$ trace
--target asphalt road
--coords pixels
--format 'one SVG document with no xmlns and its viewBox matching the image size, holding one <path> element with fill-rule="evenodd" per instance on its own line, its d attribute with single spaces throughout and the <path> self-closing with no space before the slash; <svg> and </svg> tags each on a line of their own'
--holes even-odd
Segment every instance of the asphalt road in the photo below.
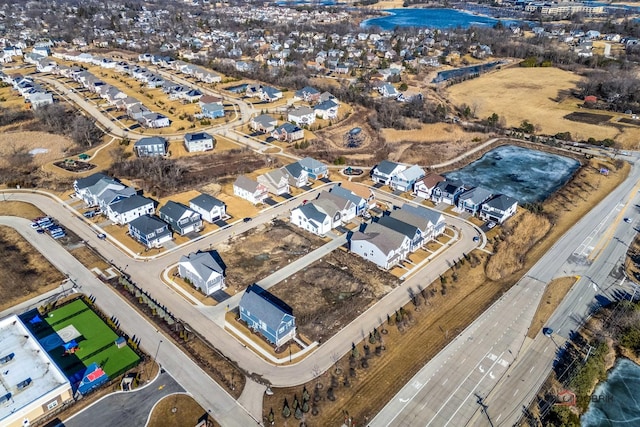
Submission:
<svg viewBox="0 0 640 427">
<path fill-rule="evenodd" d="M 324 343 L 308 357 L 293 365 L 275 367 L 249 350 L 214 323 L 217 315 L 211 315 L 206 308 L 196 308 L 159 279 L 160 272 L 167 266 L 177 262 L 182 255 L 200 249 L 205 249 L 227 240 L 230 235 L 240 233 L 282 214 L 288 215 L 288 211 L 299 203 L 299 199 L 292 199 L 266 211 L 249 223 L 240 222 L 233 226 L 204 238 L 193 244 L 181 247 L 161 257 L 148 260 L 133 260 L 109 242 L 97 239 L 96 231 L 92 229 L 65 205 L 43 195 L 29 192 L 6 193 L 8 199 L 33 203 L 95 247 L 101 254 L 130 275 L 135 282 L 178 317 L 185 321 L 249 372 L 260 374 L 275 386 L 294 386 L 314 379 L 314 372 L 322 372 L 330 367 L 336 354 L 343 354 L 350 350 L 352 342 L 358 342 L 367 336 L 369 331 L 386 321 L 387 314 L 392 313 L 410 299 L 410 291 L 417 292 L 419 287 L 424 287 L 431 283 L 447 270 L 451 264 L 473 249 L 476 245 L 471 238 L 478 233 L 470 224 L 455 218 L 449 218 L 448 222 L 461 231 L 462 239 L 455 242 L 440 256 L 432 260 L 424 269 L 400 284 L 380 301 Z M 171 370 L 178 380 L 192 393 L 191 387 L 181 381 L 175 370 Z M 379 193 L 381 199 L 397 200 L 393 196 Z M 300 197 L 313 198 L 320 188 Z M 158 338 L 149 341 L 157 344 Z M 122 324 L 129 323 L 121 319 Z"/>
<path fill-rule="evenodd" d="M 489 425 L 488 412 L 493 425 L 512 425 L 519 417 L 522 405 L 528 405 L 551 368 L 557 347 L 562 345 L 571 332 L 577 329 L 595 302 L 601 300 L 601 296 L 611 297 L 612 285 L 618 280 L 617 267 L 635 233 L 631 224 L 621 222 L 623 216 L 638 216 L 634 203 L 639 203 L 635 186 L 640 176 L 640 167 L 634 165 L 628 179 L 611 193 L 562 237 L 519 282 L 427 365 L 392 399 L 369 425 L 376 426 L 424 424 L 436 426 Z M 560 333 L 551 340 L 541 334 L 532 342 L 525 337 L 545 286 L 552 278 L 574 274 L 583 275 L 548 322 L 548 326 Z M 607 230 L 610 226 L 616 233 L 593 263 L 587 258 L 594 253 L 583 253 L 584 243 L 595 229 Z M 488 408 L 482 412 L 478 397 Z M 635 225 L 640 224 L 640 218 L 635 218 Z M 626 204 L 631 195 L 633 203 Z"/>
<path fill-rule="evenodd" d="M 184 389 L 171 376 L 167 371 L 158 375 L 153 382 L 144 387 L 131 392 L 125 392 L 113 393 L 106 396 L 77 414 L 63 421 L 63 427 L 84 427 L 88 426 L 97 427 L 128 426 L 145 426 L 154 405 L 163 398 L 175 393 L 184 393 Z M 194 425 L 196 420 L 189 424 Z"/>
<path fill-rule="evenodd" d="M 30 221 L 22 218 L 12 217 L 0 217 L 0 223 L 14 228 L 56 267 L 79 285 L 78 291 L 95 296 L 97 305 L 107 316 L 115 315 L 120 321 L 124 331 L 141 339 L 141 348 L 150 354 L 157 354 L 157 360 L 205 409 L 210 410 L 214 418 L 224 426 L 236 426 L 241 427 L 251 425 L 257 422 L 232 397 L 176 346 L 141 315 L 127 304 L 113 289 L 105 285 L 68 252 L 62 249 L 56 241 L 46 234 L 39 234 L 29 225 Z M 59 205 L 54 209 L 55 202 L 43 196 L 38 196 L 32 200 L 49 214 L 53 214 L 64 225 L 63 216 L 68 224 L 74 224 L 69 229 L 81 229 L 85 227 L 77 220 L 70 221 L 69 213 Z"/>
</svg>

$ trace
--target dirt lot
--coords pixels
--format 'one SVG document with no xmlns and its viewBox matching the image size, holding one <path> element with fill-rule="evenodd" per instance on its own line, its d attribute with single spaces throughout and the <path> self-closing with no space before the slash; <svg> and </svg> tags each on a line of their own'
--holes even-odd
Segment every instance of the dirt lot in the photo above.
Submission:
<svg viewBox="0 0 640 427">
<path fill-rule="evenodd" d="M 614 117 L 612 115 L 598 114 L 586 112 L 575 112 L 568 114 L 563 118 L 565 118 L 572 121 L 590 124 L 600 125 L 606 123 Z"/>
<path fill-rule="evenodd" d="M 326 340 L 357 317 L 390 291 L 398 282 L 397 278 L 377 268 L 374 264 L 366 262 L 356 256 L 339 249 L 299 272 L 269 290 L 292 307 L 296 317 L 297 330 L 314 341 Z"/>
<path fill-rule="evenodd" d="M 485 118 L 495 112 L 506 120 L 506 127 L 518 127 L 523 120 L 527 120 L 539 128 L 541 133 L 552 135 L 561 132 L 570 131 L 575 139 L 587 139 L 591 137 L 598 139 L 612 138 L 627 148 L 635 147 L 640 136 L 640 131 L 635 127 L 619 125 L 613 126 L 605 126 L 585 123 L 578 126 L 572 121 L 565 118 L 568 113 L 585 110 L 578 108 L 584 102 L 570 95 L 580 78 L 577 74 L 553 68 L 528 68 L 513 67 L 500 70 L 451 86 L 447 90 L 452 101 L 457 105 L 468 104 L 478 117 Z"/>
<path fill-rule="evenodd" d="M 3 279 L 0 285 L 0 290 L 2 297 L 0 304 L 0 311 L 27 300 L 55 288 L 61 284 L 65 277 L 19 234 L 13 228 L 0 226 L 0 255 L 4 261 L 3 274 Z"/>
<path fill-rule="evenodd" d="M 267 276 L 298 258 L 321 246 L 324 242 L 321 238 L 305 232 L 280 220 L 275 220 L 272 224 L 257 227 L 247 232 L 232 238 L 230 242 L 224 245 L 219 245 L 217 249 L 223 261 L 226 265 L 226 277 L 225 281 L 228 287 L 227 292 L 232 295 L 243 290 L 248 286 Z"/>
</svg>

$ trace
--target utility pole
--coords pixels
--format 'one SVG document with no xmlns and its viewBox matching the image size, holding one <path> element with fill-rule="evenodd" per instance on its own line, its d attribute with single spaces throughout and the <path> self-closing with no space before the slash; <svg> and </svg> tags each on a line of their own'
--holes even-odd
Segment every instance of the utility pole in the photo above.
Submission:
<svg viewBox="0 0 640 427">
<path fill-rule="evenodd" d="M 484 401 L 483 397 L 478 394 L 476 394 L 477 399 L 477 403 L 479 404 L 481 408 L 481 412 L 485 414 L 488 420 L 491 427 L 494 427 L 493 423 L 489 415 L 488 410 L 488 405 L 485 404 Z"/>
</svg>

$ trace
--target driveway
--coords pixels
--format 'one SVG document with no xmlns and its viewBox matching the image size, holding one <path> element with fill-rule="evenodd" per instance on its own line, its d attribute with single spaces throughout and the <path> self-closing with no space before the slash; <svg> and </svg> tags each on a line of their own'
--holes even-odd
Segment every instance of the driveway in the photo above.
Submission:
<svg viewBox="0 0 640 427">
<path fill-rule="evenodd" d="M 110 394 L 63 422 L 65 427 L 82 427 L 86 426 L 99 427 L 124 426 L 144 426 L 153 407 L 160 399 L 173 393 L 185 391 L 166 370 L 158 376 L 154 381 L 144 388 L 135 391 Z"/>
</svg>

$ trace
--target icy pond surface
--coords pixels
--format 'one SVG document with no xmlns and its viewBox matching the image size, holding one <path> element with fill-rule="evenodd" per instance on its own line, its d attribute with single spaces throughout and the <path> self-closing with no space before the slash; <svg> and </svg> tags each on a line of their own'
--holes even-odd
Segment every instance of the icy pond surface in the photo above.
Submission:
<svg viewBox="0 0 640 427">
<path fill-rule="evenodd" d="M 572 175 L 580 166 L 579 162 L 571 158 L 516 146 L 506 145 L 490 151 L 478 160 L 461 169 L 445 174 L 447 178 L 461 180 L 466 186 L 478 186 L 486 188 L 496 194 L 501 193 L 515 198 L 521 203 L 530 203 L 543 201 L 566 183 Z"/>
</svg>

